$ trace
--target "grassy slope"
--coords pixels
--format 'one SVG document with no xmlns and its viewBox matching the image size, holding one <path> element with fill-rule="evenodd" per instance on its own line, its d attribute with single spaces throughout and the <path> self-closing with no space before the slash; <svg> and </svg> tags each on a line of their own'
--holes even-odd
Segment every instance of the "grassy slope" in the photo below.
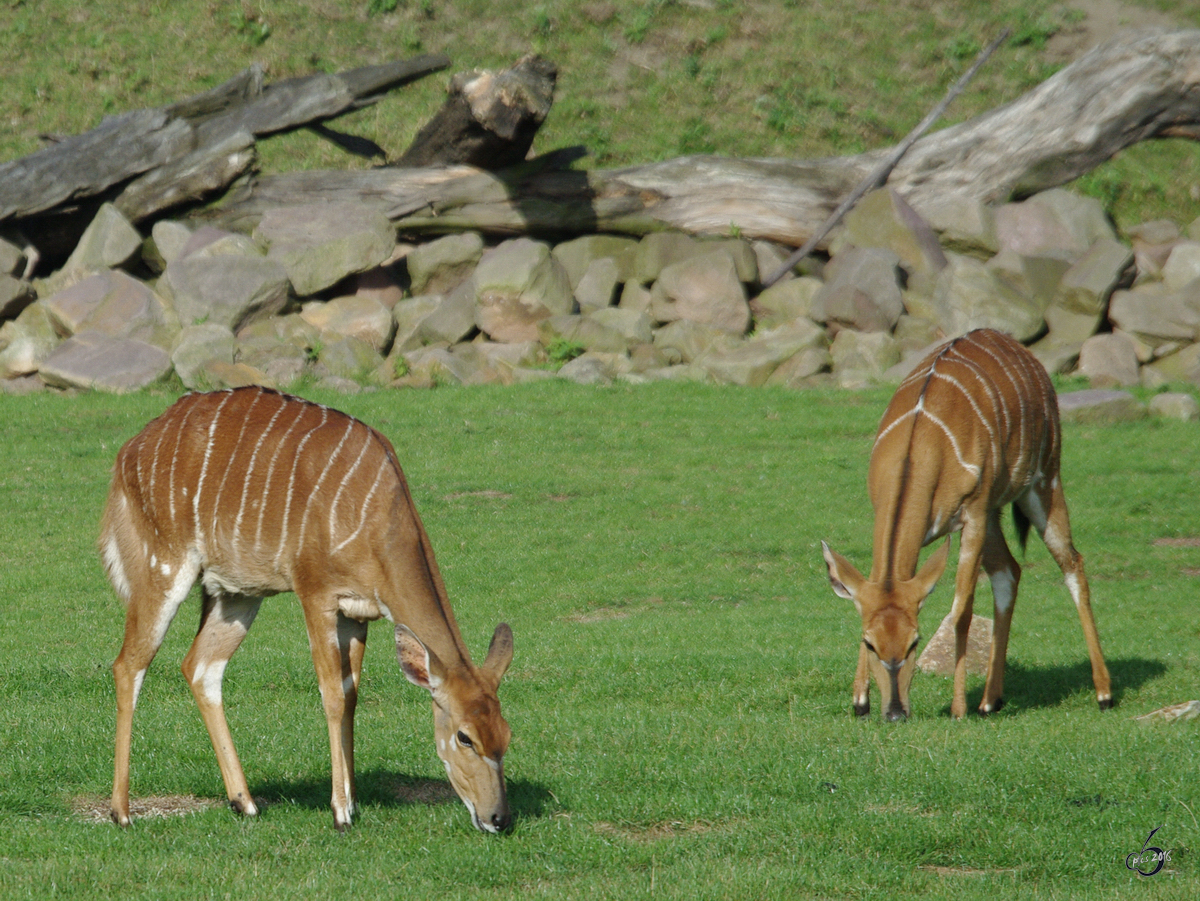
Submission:
<svg viewBox="0 0 1200 901">
<path fill-rule="evenodd" d="M 525 52 L 539 51 L 561 67 L 557 100 L 535 149 L 585 144 L 593 154 L 587 165 L 611 167 L 700 152 L 737 156 L 824 157 L 895 144 L 934 104 L 980 48 L 1006 24 L 1014 27 L 1014 39 L 987 66 L 945 118 L 952 123 L 1006 102 L 1048 77 L 1057 65 L 1045 46 L 1048 35 L 1077 23 L 1079 15 L 1046 0 L 942 0 L 936 3 L 728 2 L 513 0 L 359 0 L 352 2 L 277 0 L 183 4 L 127 0 L 80 5 L 70 0 L 7 0 L 0 15 L 0 60 L 7 88 L 0 97 L 0 159 L 36 150 L 40 134 L 68 134 L 87 129 L 108 113 L 164 103 L 208 88 L 256 60 L 266 65 L 271 78 L 345 68 L 423 52 L 447 52 L 457 69 L 508 66 Z M 1184 224 L 1199 215 L 1200 162 L 1192 144 L 1176 141 L 1132 149 L 1085 180 L 1083 187 L 1106 201 L 1124 225 L 1165 214 Z M 440 104 L 445 77 L 438 75 L 341 121 L 397 155 Z M 354 165 L 343 155 L 308 133 L 276 138 L 260 145 L 267 171 Z M 1200 10 L 1188 0 L 1130 0 L 1129 6 L 1167 11 L 1183 26 L 1200 26 Z"/>
<path fill-rule="evenodd" d="M 2 438 L 0 713 L 0 891 L 7 897 L 309 897 L 449 894 L 454 897 L 813 897 L 1036 898 L 1195 897 L 1200 884 L 1192 852 L 1198 841 L 1193 724 L 1144 725 L 1133 716 L 1200 695 L 1200 634 L 1194 614 L 1197 549 L 1154 546 L 1154 538 L 1200 535 L 1193 494 L 1200 470 L 1191 423 L 1067 427 L 1064 471 L 1079 546 L 1087 554 L 1099 624 L 1120 703 L 1109 715 L 1096 712 L 1079 625 L 1051 560 L 1032 540 L 1013 635 L 1007 709 L 989 720 L 948 721 L 949 681 L 920 675 L 914 685 L 915 718 L 900 728 L 848 715 L 857 628 L 850 607 L 829 592 L 817 546 L 823 537 L 865 567 L 871 554 L 864 477 L 869 440 L 886 394 L 789 393 L 665 385 L 599 390 L 553 384 L 510 389 L 452 389 L 327 399 L 381 427 L 397 444 L 469 644 L 480 655 L 497 620 L 512 622 L 518 653 L 501 694 L 516 737 L 506 765 L 519 825 L 500 840 L 475 834 L 461 805 L 449 796 L 432 745 L 428 706 L 398 672 L 386 627 L 372 629 L 359 716 L 359 768 L 364 817 L 348 836 L 335 835 L 328 812 L 328 750 L 299 610 L 289 596 L 268 603 L 226 678 L 229 717 L 253 790 L 271 801 L 260 823 L 241 822 L 221 808 L 174 820 L 141 820 L 129 834 L 83 821 L 71 808 L 106 797 L 111 777 L 112 692 L 108 666 L 118 647 L 122 619 L 91 546 L 115 448 L 170 402 L 168 396 L 0 398 Z M 207 738 L 177 669 L 194 629 L 195 599 L 188 600 L 147 683 L 135 723 L 134 794 L 224 796 Z M 1122 862 L 1160 824 L 1156 843 L 1173 850 L 1170 871 L 1139 881 Z M 949 607 L 949 581 L 936 591 L 923 618 L 929 632 Z M 971 679 L 968 700 L 978 703 L 982 679 Z"/>
</svg>

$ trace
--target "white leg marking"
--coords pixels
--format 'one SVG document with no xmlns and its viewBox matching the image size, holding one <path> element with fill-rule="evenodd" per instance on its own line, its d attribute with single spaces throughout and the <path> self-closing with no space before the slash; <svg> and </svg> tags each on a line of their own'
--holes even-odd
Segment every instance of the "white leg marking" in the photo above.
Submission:
<svg viewBox="0 0 1200 901">
<path fill-rule="evenodd" d="M 1005 613 L 1011 609 L 1014 599 L 1014 581 L 1010 572 L 1006 570 L 1001 570 L 992 575 L 990 580 L 994 598 L 995 611 L 998 615 Z"/>
<path fill-rule="evenodd" d="M 103 561 L 111 583 L 119 596 L 127 603 L 131 596 L 131 588 L 125 570 L 116 537 L 110 535 L 105 543 L 103 551 Z"/>
<path fill-rule="evenodd" d="M 1073 601 L 1078 609 L 1081 599 L 1079 579 L 1075 573 L 1068 573 L 1065 577 L 1065 581 Z"/>
</svg>

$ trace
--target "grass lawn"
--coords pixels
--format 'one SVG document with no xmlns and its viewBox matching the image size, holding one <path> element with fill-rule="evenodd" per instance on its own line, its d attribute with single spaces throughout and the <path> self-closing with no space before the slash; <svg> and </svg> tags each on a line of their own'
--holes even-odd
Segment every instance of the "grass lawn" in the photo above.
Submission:
<svg viewBox="0 0 1200 901">
<path fill-rule="evenodd" d="M 268 601 L 226 678 L 226 708 L 253 793 L 267 803 L 258 821 L 241 820 L 218 802 L 181 816 L 141 817 L 127 833 L 91 818 L 110 791 L 114 702 L 109 666 L 119 647 L 123 616 L 92 547 L 115 450 L 174 399 L 170 395 L 0 397 L 0 625 L 0 894 L 7 898 L 298 898 L 360 897 L 563 898 L 1190 898 L 1198 895 L 1197 722 L 1144 723 L 1136 715 L 1200 696 L 1200 629 L 1195 612 L 1200 573 L 1197 424 L 1167 422 L 1065 428 L 1064 476 L 1078 547 L 1086 554 L 1098 624 L 1116 689 L 1117 708 L 1097 711 L 1081 630 L 1058 571 L 1038 539 L 1031 539 L 1010 649 L 1006 708 L 990 719 L 949 720 L 950 680 L 917 674 L 911 721 L 897 726 L 849 714 L 858 625 L 851 606 L 830 592 L 818 546 L 823 537 L 865 569 L 870 561 L 870 516 L 864 482 L 870 441 L 888 392 L 783 392 L 666 384 L 602 389 L 557 384 L 317 396 L 381 428 L 396 444 L 470 648 L 480 660 L 497 621 L 512 623 L 517 653 L 500 694 L 515 737 L 506 762 L 516 827 L 501 838 L 476 833 L 435 757 L 428 701 L 401 676 L 386 626 L 372 628 L 357 722 L 361 820 L 344 836 L 331 827 L 327 739 L 299 607 L 289 594 Z M 178 666 L 195 630 L 197 595 L 187 601 L 147 680 L 134 723 L 133 798 L 165 806 L 224 799 L 213 751 Z M 1162 873 L 1141 878 L 1125 865 L 1158 826 L 1152 845 L 1172 852 Z M 945 576 L 923 613 L 927 636 L 949 608 L 952 581 Z M 978 704 L 983 678 L 968 681 L 968 703 Z M 986 584 L 977 610 L 990 614 Z"/>
</svg>

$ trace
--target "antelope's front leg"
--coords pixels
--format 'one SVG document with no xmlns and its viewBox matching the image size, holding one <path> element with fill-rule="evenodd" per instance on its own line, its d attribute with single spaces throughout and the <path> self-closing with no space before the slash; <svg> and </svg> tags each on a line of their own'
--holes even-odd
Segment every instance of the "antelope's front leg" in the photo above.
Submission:
<svg viewBox="0 0 1200 901">
<path fill-rule="evenodd" d="M 860 641 L 858 662 L 852 690 L 853 710 L 855 715 L 859 717 L 867 716 L 870 711 L 870 679 L 868 653 L 864 644 Z"/>
<path fill-rule="evenodd" d="M 319 609 L 318 605 L 305 602 L 304 606 L 313 660 L 327 721 L 330 745 L 332 794 L 331 805 L 336 828 L 340 831 L 351 825 L 354 813 L 353 747 L 353 719 L 357 696 L 357 684 L 365 639 L 366 624 L 347 619 L 338 610 Z"/>
<path fill-rule="evenodd" d="M 951 715 L 955 719 L 962 719 L 966 714 L 966 653 L 969 630 L 973 614 L 974 593 L 981 567 L 981 558 L 986 528 L 980 520 L 973 519 L 963 526 L 955 584 L 955 593 L 951 614 L 955 629 L 955 665 Z"/>
</svg>

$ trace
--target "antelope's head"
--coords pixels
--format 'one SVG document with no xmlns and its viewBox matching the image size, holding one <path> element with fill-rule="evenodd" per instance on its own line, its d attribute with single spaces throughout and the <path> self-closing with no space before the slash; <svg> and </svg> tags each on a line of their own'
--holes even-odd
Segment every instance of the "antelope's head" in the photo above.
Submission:
<svg viewBox="0 0 1200 901">
<path fill-rule="evenodd" d="M 912 579 L 898 582 L 873 582 L 861 575 L 847 559 L 834 552 L 822 541 L 823 552 L 831 584 L 836 594 L 853 602 L 862 619 L 862 649 L 859 660 L 865 659 L 868 668 L 878 687 L 885 716 L 889 721 L 905 720 L 910 714 L 909 689 L 915 669 L 919 641 L 918 614 L 925 600 L 932 591 L 945 568 L 948 559 L 949 541 L 935 551 Z M 864 714 L 869 708 L 865 680 L 861 698 L 855 697 L 856 710 Z"/>
<path fill-rule="evenodd" d="M 442 760 L 451 784 L 470 812 L 476 829 L 493 833 L 504 831 L 512 824 L 507 801 L 503 762 L 511 737 L 510 728 L 501 714 L 497 693 L 499 682 L 510 664 L 513 652 L 512 634 L 508 624 L 500 624 L 494 633 L 485 662 L 479 669 L 472 667 L 449 670 L 405 625 L 396 625 L 396 638 L 400 665 L 408 680 L 430 691 L 432 697 L 437 753 Z"/>
</svg>

